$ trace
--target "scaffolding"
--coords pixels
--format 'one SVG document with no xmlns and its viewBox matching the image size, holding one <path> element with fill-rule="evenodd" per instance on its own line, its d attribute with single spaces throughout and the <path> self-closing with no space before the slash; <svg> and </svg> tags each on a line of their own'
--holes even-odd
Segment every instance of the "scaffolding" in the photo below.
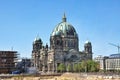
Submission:
<svg viewBox="0 0 120 80">
<path fill-rule="evenodd" d="M 15 69 L 15 64 L 17 61 L 18 55 L 20 54 L 17 54 L 17 51 L 0 51 L 0 73 L 11 73 L 11 71 Z"/>
</svg>

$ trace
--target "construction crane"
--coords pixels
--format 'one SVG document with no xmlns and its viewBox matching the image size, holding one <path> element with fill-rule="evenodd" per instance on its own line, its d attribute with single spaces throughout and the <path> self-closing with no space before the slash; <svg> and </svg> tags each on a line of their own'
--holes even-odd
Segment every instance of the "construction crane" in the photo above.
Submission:
<svg viewBox="0 0 120 80">
<path fill-rule="evenodd" d="M 109 44 L 118 48 L 118 53 L 120 53 L 120 47 L 118 43 L 118 45 L 111 43 L 109 43 Z"/>
</svg>

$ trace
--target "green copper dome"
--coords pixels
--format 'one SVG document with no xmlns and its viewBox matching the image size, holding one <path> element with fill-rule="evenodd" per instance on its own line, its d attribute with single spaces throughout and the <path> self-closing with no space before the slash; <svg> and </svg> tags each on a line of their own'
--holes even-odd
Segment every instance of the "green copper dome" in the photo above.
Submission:
<svg viewBox="0 0 120 80">
<path fill-rule="evenodd" d="M 41 38 L 37 35 L 38 36 L 34 39 L 33 44 L 38 43 L 38 42 L 42 43 L 42 42 Z"/>
<path fill-rule="evenodd" d="M 90 44 L 92 43 L 88 40 L 84 42 L 86 43 L 84 44 Z"/>
<path fill-rule="evenodd" d="M 52 36 L 63 36 L 61 35 L 66 36 L 77 36 L 77 34 L 74 28 L 71 24 L 67 23 L 66 20 L 65 13 L 62 19 L 62 22 L 57 25 L 53 31 L 51 35 Z"/>
</svg>

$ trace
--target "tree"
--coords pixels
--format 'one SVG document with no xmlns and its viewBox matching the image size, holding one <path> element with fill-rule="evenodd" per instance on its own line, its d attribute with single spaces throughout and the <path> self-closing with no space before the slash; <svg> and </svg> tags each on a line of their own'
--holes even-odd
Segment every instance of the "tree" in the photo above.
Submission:
<svg viewBox="0 0 120 80">
<path fill-rule="evenodd" d="M 86 61 L 82 61 L 82 62 L 78 64 L 78 71 L 81 72 L 95 72 L 99 71 L 99 63 L 96 62 L 92 60 L 88 60 Z"/>
<path fill-rule="evenodd" d="M 65 70 L 65 65 L 62 63 L 61 62 L 57 68 L 57 71 L 60 72 L 64 72 Z"/>
<path fill-rule="evenodd" d="M 95 72 L 99 71 L 99 64 L 96 62 L 92 60 L 88 60 L 87 63 L 87 68 L 88 72 Z"/>
<path fill-rule="evenodd" d="M 74 72 L 78 72 L 79 71 L 78 66 L 79 68 L 78 64 L 74 64 L 73 70 Z"/>
<path fill-rule="evenodd" d="M 87 70 L 87 62 L 86 61 L 82 61 L 81 64 L 81 70 L 82 72 L 86 72 Z"/>
<path fill-rule="evenodd" d="M 95 62 L 95 64 L 96 70 L 94 71 L 98 72 L 100 69 L 100 64 L 97 62 Z"/>
<path fill-rule="evenodd" d="M 93 70 L 94 66 L 93 68 L 94 62 L 92 60 L 88 60 L 87 63 L 87 71 L 90 72 L 91 72 L 91 67 Z"/>
<path fill-rule="evenodd" d="M 67 71 L 70 72 L 72 71 L 72 68 L 70 64 L 68 64 L 67 67 Z"/>
<path fill-rule="evenodd" d="M 82 70 L 82 68 L 81 63 L 78 63 L 78 71 L 81 72 Z"/>
</svg>

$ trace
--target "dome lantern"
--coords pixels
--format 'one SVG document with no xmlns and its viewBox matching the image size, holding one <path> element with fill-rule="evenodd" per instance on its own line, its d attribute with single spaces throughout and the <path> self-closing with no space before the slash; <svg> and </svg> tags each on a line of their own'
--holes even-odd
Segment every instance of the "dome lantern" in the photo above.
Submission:
<svg viewBox="0 0 120 80">
<path fill-rule="evenodd" d="M 66 19 L 65 12 L 62 19 L 62 22 L 66 22 Z"/>
</svg>

